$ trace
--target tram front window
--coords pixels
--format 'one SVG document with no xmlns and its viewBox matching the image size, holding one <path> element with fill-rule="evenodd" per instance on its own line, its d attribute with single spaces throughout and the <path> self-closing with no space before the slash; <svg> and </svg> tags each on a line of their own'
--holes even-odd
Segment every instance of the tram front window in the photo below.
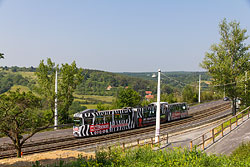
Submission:
<svg viewBox="0 0 250 167">
<path fill-rule="evenodd" d="M 74 118 L 74 126 L 78 126 L 78 127 L 82 125 L 82 118 Z"/>
<path fill-rule="evenodd" d="M 89 117 L 91 118 L 84 118 L 84 124 L 86 124 L 91 125 L 93 122 L 93 117 Z"/>
</svg>

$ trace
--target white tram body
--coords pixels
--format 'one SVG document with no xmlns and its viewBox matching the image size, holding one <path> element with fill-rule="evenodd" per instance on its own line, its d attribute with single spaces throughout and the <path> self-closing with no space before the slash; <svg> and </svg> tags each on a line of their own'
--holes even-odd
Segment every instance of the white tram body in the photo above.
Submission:
<svg viewBox="0 0 250 167">
<path fill-rule="evenodd" d="M 74 118 L 73 135 L 76 137 L 83 137 L 109 133 L 137 128 L 151 125 L 155 124 L 156 118 L 156 103 L 152 103 L 145 107 L 135 108 L 127 108 L 111 110 L 102 111 L 98 111 L 95 109 L 88 109 L 78 113 L 74 114 Z M 188 117 L 188 107 L 186 103 L 175 103 L 169 104 L 166 102 L 161 102 L 160 114 L 161 119 L 161 123 L 168 122 L 174 120 L 183 118 Z"/>
</svg>

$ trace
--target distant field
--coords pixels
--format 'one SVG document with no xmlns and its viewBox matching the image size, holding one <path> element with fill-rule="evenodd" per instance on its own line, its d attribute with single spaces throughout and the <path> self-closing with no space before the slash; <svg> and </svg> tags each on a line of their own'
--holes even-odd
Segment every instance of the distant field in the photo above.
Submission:
<svg viewBox="0 0 250 167">
<path fill-rule="evenodd" d="M 35 72 L 16 72 L 26 78 L 31 79 L 36 79 Z"/>
<path fill-rule="evenodd" d="M 97 104 L 99 103 L 106 104 L 111 104 L 114 99 L 115 101 L 115 97 L 111 96 L 106 96 L 90 95 L 80 95 L 74 94 L 75 99 L 73 100 L 78 101 L 80 102 L 82 106 L 86 106 L 89 109 L 95 109 L 97 108 Z"/>
<path fill-rule="evenodd" d="M 113 99 L 114 100 L 116 99 L 112 96 L 106 96 L 90 95 L 82 95 L 74 94 L 75 100 L 83 103 L 97 103 L 101 102 L 102 103 L 106 103 L 108 104 L 112 103 Z"/>
<path fill-rule="evenodd" d="M 31 90 L 28 88 L 29 87 L 19 85 L 16 85 L 12 86 L 10 90 L 13 91 L 15 91 L 19 88 L 21 92 L 27 92 Z"/>
<path fill-rule="evenodd" d="M 97 105 L 95 104 L 85 104 L 82 106 L 86 106 L 88 110 L 89 109 L 97 109 Z"/>
</svg>

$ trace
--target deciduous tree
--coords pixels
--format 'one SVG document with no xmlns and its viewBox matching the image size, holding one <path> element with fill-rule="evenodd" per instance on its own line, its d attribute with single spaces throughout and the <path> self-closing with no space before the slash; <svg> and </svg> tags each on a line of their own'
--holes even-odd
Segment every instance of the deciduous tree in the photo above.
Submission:
<svg viewBox="0 0 250 167">
<path fill-rule="evenodd" d="M 55 66 L 55 63 L 52 62 L 50 58 L 48 58 L 47 61 L 47 66 L 46 63 L 45 65 L 43 60 L 41 61 L 36 73 L 35 73 L 38 79 L 38 84 L 37 88 L 38 92 L 42 97 L 52 113 L 54 113 L 55 103 L 56 94 L 55 93 L 55 76 L 56 68 L 59 74 L 58 77 L 58 92 L 57 96 L 58 100 L 58 112 L 59 122 L 61 123 L 65 123 L 68 121 L 69 115 L 69 108 L 71 105 L 74 99 L 73 94 L 75 90 L 77 85 L 81 82 L 83 78 L 82 73 L 82 69 L 78 69 L 75 62 L 74 61 L 71 65 L 67 64 L 62 64 L 61 68 Z"/>
<path fill-rule="evenodd" d="M 14 92 L 9 92 L 5 94 L 0 95 L 0 132 L 4 134 L 9 137 L 12 141 L 14 147 L 17 151 L 17 157 L 21 157 L 21 149 L 24 143 L 36 133 L 42 130 L 47 128 L 49 125 L 49 120 L 45 119 L 45 114 L 41 110 L 41 99 L 37 97 L 31 92 L 26 93 L 22 91 L 22 93 L 18 90 Z"/>
<path fill-rule="evenodd" d="M 140 104 L 141 98 L 141 97 L 138 92 L 137 92 L 131 88 L 129 86 L 128 88 L 124 88 L 119 91 L 118 96 L 116 102 L 118 108 L 125 107 L 135 107 Z"/>
<path fill-rule="evenodd" d="M 198 96 L 195 90 L 195 88 L 189 85 L 187 85 L 183 88 L 182 95 L 182 100 L 189 103 L 193 103 L 198 101 Z"/>
<path fill-rule="evenodd" d="M 59 87 L 58 95 L 59 103 L 59 121 L 62 123 L 67 123 L 69 118 L 69 108 L 73 102 L 74 99 L 73 94 L 78 84 L 83 80 L 82 69 L 78 69 L 76 65 L 75 60 L 71 65 L 67 64 L 62 64 L 62 67 L 60 68 Z"/>
<path fill-rule="evenodd" d="M 224 84 L 225 86 L 226 93 L 233 101 L 233 115 L 237 114 L 236 113 L 236 106 L 235 99 L 241 95 L 244 90 L 241 88 L 244 80 L 245 71 L 249 69 L 249 62 L 250 55 L 248 51 L 250 47 L 243 42 L 249 37 L 246 34 L 247 30 L 239 28 L 241 23 L 234 21 L 227 23 L 226 18 L 219 24 L 220 42 L 217 44 L 213 44 L 211 47 L 211 52 L 207 52 L 203 61 L 200 66 L 207 70 L 212 77 L 213 78 L 212 83 L 214 86 L 215 84 L 219 91 L 224 91 Z"/>
</svg>

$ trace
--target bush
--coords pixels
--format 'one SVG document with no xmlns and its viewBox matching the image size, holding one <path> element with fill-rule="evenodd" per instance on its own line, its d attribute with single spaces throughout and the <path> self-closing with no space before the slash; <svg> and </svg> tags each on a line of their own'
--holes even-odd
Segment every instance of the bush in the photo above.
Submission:
<svg viewBox="0 0 250 167">
<path fill-rule="evenodd" d="M 197 150 L 190 151 L 186 149 L 177 148 L 157 151 L 152 150 L 150 146 L 144 146 L 144 147 L 129 149 L 124 152 L 120 147 L 113 147 L 107 150 L 109 151 L 102 150 L 97 152 L 95 159 L 86 159 L 80 156 L 77 161 L 74 161 L 66 164 L 62 163 L 60 166 L 103 166 L 114 166 L 125 167 L 129 166 L 134 167 L 141 167 L 171 166 L 177 167 L 181 166 L 196 166 L 205 167 L 209 166 L 216 167 L 221 166 L 230 167 L 246 166 L 250 166 L 250 160 L 244 161 L 249 158 L 244 159 L 244 160 L 231 157 L 211 155 L 209 157 L 207 154 Z"/>
</svg>

